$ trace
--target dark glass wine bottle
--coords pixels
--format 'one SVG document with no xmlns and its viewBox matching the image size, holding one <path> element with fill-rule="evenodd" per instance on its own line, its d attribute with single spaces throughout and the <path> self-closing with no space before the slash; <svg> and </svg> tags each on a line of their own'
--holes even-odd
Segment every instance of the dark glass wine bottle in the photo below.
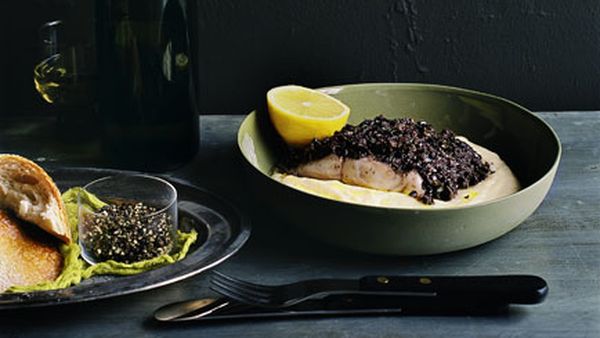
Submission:
<svg viewBox="0 0 600 338">
<path fill-rule="evenodd" d="M 198 114 L 196 108 L 192 61 L 189 39 L 189 10 L 186 0 L 96 0 L 96 39 L 98 74 L 98 112 L 102 125 L 103 142 L 105 151 L 117 160 L 116 165 L 146 171 L 162 171 L 172 169 L 186 162 L 196 153 L 199 141 Z"/>
</svg>

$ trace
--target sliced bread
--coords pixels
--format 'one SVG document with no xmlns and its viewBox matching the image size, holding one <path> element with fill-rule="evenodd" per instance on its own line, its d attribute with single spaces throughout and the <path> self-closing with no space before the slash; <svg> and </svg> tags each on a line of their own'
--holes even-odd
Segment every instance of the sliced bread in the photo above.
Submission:
<svg viewBox="0 0 600 338">
<path fill-rule="evenodd" d="M 17 219 L 12 212 L 0 210 L 0 294 L 12 285 L 25 286 L 34 285 L 42 282 L 54 280 L 60 275 L 63 265 L 63 258 L 58 248 L 59 241 L 34 225 Z"/>
<path fill-rule="evenodd" d="M 71 232 L 67 220 L 66 211 L 58 189 L 49 175 L 37 164 L 21 156 L 6 154 L 0 154 L 0 208 L 10 209 L 21 219 L 32 223 L 66 243 L 71 242 Z"/>
</svg>

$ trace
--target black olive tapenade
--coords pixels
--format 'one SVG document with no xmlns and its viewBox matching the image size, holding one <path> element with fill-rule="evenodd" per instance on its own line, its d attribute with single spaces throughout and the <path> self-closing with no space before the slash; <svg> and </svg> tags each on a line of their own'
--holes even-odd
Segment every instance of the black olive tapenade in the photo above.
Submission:
<svg viewBox="0 0 600 338">
<path fill-rule="evenodd" d="M 355 126 L 347 125 L 331 137 L 314 140 L 302 149 L 289 148 L 288 155 L 280 166 L 282 170 L 287 172 L 299 165 L 320 159 L 333 154 L 343 158 L 358 159 L 368 157 L 389 165 L 397 172 L 408 172 L 414 169 L 423 179 L 422 187 L 425 193 L 418 198 L 425 204 L 433 204 L 434 199 L 451 200 L 459 190 L 474 185 L 484 180 L 491 172 L 490 165 L 482 160 L 481 156 L 466 143 L 457 138 L 453 132 L 447 129 L 437 132 L 431 125 L 424 121 L 416 121 L 410 118 L 388 119 L 382 116 L 366 120 Z"/>
</svg>

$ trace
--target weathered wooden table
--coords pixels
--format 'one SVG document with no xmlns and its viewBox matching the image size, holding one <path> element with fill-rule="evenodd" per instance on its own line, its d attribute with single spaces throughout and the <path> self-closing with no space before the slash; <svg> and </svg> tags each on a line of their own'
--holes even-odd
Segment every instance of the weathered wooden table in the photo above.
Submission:
<svg viewBox="0 0 600 338">
<path fill-rule="evenodd" d="M 507 315 L 480 317 L 419 317 L 384 316 L 205 323 L 161 325 L 150 319 L 153 311 L 166 303 L 209 295 L 206 274 L 162 288 L 133 295 L 81 304 L 35 309 L 0 312 L 0 336 L 34 336 L 63 337 L 88 336 L 158 336 L 255 337 L 278 336 L 459 336 L 519 336 L 600 337 L 600 188 L 600 112 L 561 112 L 557 113 L 539 113 L 558 133 L 564 149 L 559 171 L 551 191 L 539 209 L 527 220 L 513 231 L 494 241 L 476 248 L 450 254 L 410 258 L 372 256 L 339 250 L 311 240 L 282 224 L 255 219 L 251 239 L 238 254 L 218 267 L 221 271 L 258 282 L 279 283 L 317 276 L 354 277 L 369 274 L 488 274 L 524 273 L 541 275 L 549 282 L 550 292 L 545 302 L 535 306 L 514 307 Z M 242 208 L 248 197 L 241 176 L 242 169 L 237 152 L 235 135 L 243 116 L 206 116 L 201 118 L 201 152 L 193 161 L 173 174 L 224 196 Z M 6 150 L 8 137 L 0 138 L 0 150 Z"/>
</svg>

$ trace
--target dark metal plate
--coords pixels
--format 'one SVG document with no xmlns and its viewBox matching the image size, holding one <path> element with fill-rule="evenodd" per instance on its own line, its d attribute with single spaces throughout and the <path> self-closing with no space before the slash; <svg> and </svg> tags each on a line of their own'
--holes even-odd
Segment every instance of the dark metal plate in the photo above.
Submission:
<svg viewBox="0 0 600 338">
<path fill-rule="evenodd" d="M 84 281 L 80 284 L 66 289 L 40 292 L 9 294 L 0 294 L 0 309 L 42 306 L 81 302 L 124 295 L 151 289 L 166 285 L 191 277 L 224 261 L 242 247 L 250 235 L 250 226 L 248 220 L 231 205 L 210 193 L 176 178 L 163 177 L 172 183 L 178 191 L 178 201 L 180 223 L 179 228 L 185 231 L 195 228 L 199 234 L 197 242 L 192 246 L 186 258 L 176 263 L 136 275 L 128 276 L 96 276 Z M 126 173 L 122 171 L 91 168 L 59 168 L 48 171 L 62 191 L 74 186 L 81 186 L 95 179 L 105 176 Z"/>
</svg>

